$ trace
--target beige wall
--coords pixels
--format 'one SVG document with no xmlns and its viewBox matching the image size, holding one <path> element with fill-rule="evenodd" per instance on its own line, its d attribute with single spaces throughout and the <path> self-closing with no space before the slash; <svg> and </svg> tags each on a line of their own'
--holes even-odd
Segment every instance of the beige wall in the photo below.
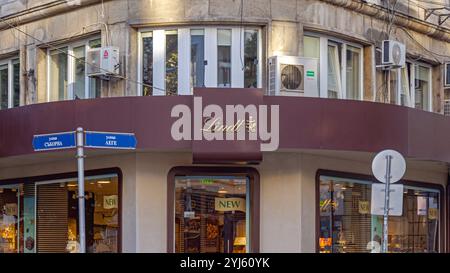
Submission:
<svg viewBox="0 0 450 273">
<path fill-rule="evenodd" d="M 303 153 L 264 153 L 264 160 L 259 166 L 252 166 L 260 172 L 260 240 L 261 252 L 315 252 L 315 188 L 315 177 L 318 169 L 325 169 L 364 174 L 370 174 L 370 160 L 372 155 L 366 154 L 360 157 L 350 156 L 322 155 Z M 123 252 L 167 252 L 167 174 L 172 167 L 191 165 L 191 153 L 138 153 L 124 155 L 93 157 L 88 157 L 86 161 L 86 169 L 121 167 L 123 174 Z M 67 160 L 0 169 L 0 179 L 41 175 L 76 171 L 75 160 Z M 447 185 L 447 170 L 445 166 L 420 162 L 408 162 L 408 170 L 404 179 Z"/>
</svg>

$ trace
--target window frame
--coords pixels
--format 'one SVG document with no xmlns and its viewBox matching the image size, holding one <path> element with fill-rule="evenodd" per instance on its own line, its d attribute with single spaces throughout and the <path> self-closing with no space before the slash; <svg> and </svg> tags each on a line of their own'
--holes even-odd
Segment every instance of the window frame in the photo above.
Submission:
<svg viewBox="0 0 450 273">
<path fill-rule="evenodd" d="M 143 78 L 143 53 L 142 38 L 146 37 L 147 33 L 152 32 L 153 42 L 153 86 L 153 95 L 167 95 L 161 89 L 165 89 L 165 85 L 160 83 L 164 83 L 165 79 L 165 71 L 156 72 L 158 67 L 166 64 L 165 55 L 165 42 L 158 42 L 155 36 L 155 32 L 163 32 L 171 30 L 177 30 L 178 34 L 178 95 L 192 95 L 193 91 L 191 84 L 191 71 L 190 67 L 191 55 L 191 30 L 204 30 L 204 58 L 207 63 L 205 70 L 204 83 L 205 87 L 214 88 L 218 88 L 218 69 L 217 60 L 218 56 L 217 49 L 217 31 L 220 29 L 231 29 L 231 83 L 231 87 L 244 87 L 244 69 L 240 69 L 240 55 L 244 60 L 245 44 L 245 30 L 257 30 L 258 36 L 258 50 L 257 54 L 258 58 L 257 71 L 257 88 L 262 88 L 263 84 L 262 79 L 263 65 L 266 61 L 262 59 L 262 26 L 249 26 L 241 27 L 234 25 L 192 25 L 189 26 L 146 27 L 138 29 L 138 45 L 137 76 L 138 82 L 142 82 Z M 137 96 L 143 96 L 143 84 L 137 84 L 136 91 Z M 164 51 L 158 53 L 155 47 L 164 47 Z M 154 65 L 159 63 L 159 66 Z"/>
<path fill-rule="evenodd" d="M 328 45 L 337 45 L 341 46 L 340 59 L 340 77 L 341 75 L 339 90 L 338 99 L 347 99 L 346 84 L 346 67 L 347 45 L 360 50 L 359 71 L 359 76 L 360 80 L 359 85 L 359 98 L 354 100 L 362 101 L 364 97 L 364 45 L 327 35 L 306 31 L 303 36 L 318 38 L 320 47 L 319 52 L 319 70 L 321 74 L 319 78 L 319 97 L 324 98 L 329 98 L 328 95 Z M 326 70 L 326 74 L 322 72 Z M 325 74 L 323 78 L 322 74 Z"/>
<path fill-rule="evenodd" d="M 420 110 L 432 112 L 433 110 L 433 105 L 432 84 L 433 86 L 432 80 L 433 68 L 430 64 L 422 62 L 407 60 L 405 66 L 401 68 L 396 68 L 397 72 L 397 90 L 399 91 L 396 97 L 397 99 L 397 105 L 404 106 Z M 415 107 L 415 75 L 416 65 L 424 67 L 429 69 L 428 82 L 429 80 L 428 97 L 429 104 L 427 109 L 421 109 Z M 405 69 L 407 74 L 408 65 L 410 65 L 410 71 L 408 81 L 410 97 L 409 105 L 401 105 L 401 95 L 404 90 L 402 88 L 402 70 Z M 388 90 L 392 90 L 390 85 Z"/>
<path fill-rule="evenodd" d="M 74 57 L 74 48 L 84 46 L 85 56 L 86 62 L 87 60 L 87 53 L 91 48 L 89 42 L 94 40 L 101 39 L 100 35 L 92 37 L 77 41 L 60 44 L 47 48 L 46 56 L 47 60 L 47 102 L 51 102 L 51 75 L 50 71 L 51 67 L 51 51 L 56 50 L 60 50 L 63 48 L 67 48 L 67 61 L 68 65 L 67 70 L 67 100 L 74 100 L 74 89 L 73 85 L 75 78 L 74 72 L 76 64 L 76 60 Z M 90 78 L 87 74 L 87 62 L 85 63 L 85 79 L 84 98 L 81 99 L 90 99 Z"/>
<path fill-rule="evenodd" d="M 437 184 L 426 182 L 421 182 L 413 180 L 402 179 L 401 181 L 403 185 L 410 187 L 415 187 L 420 188 L 431 189 L 439 191 L 439 221 L 438 225 L 439 229 L 438 233 L 439 239 L 438 253 L 443 253 L 449 248 L 449 239 L 445 237 L 450 233 L 450 229 L 447 223 L 448 219 L 446 216 L 448 208 L 447 205 L 449 197 L 446 194 L 445 188 L 441 184 Z M 347 179 L 363 180 L 372 184 L 381 182 L 377 181 L 374 176 L 364 174 L 347 172 L 338 171 L 326 169 L 319 169 L 316 171 L 315 184 L 315 225 L 315 252 L 319 254 L 320 246 L 319 246 L 320 230 L 320 176 L 332 176 Z"/>
<path fill-rule="evenodd" d="M 14 78 L 14 70 L 13 66 L 15 61 L 17 61 L 19 65 L 19 105 L 15 107 L 21 106 L 20 97 L 22 92 L 21 88 L 20 79 L 20 58 L 19 56 L 15 56 L 13 57 L 6 58 L 0 60 L 0 66 L 5 65 L 7 65 L 8 77 L 8 105 L 6 109 L 14 108 Z"/>
<path fill-rule="evenodd" d="M 173 167 L 167 174 L 167 248 L 167 253 L 175 253 L 175 231 L 175 212 L 176 208 L 175 204 L 176 198 L 175 199 L 176 179 L 178 177 L 199 176 L 232 176 L 247 177 L 248 189 L 247 193 L 248 197 L 247 203 L 249 203 L 250 209 L 248 215 L 250 220 L 248 224 L 249 229 L 248 236 L 249 242 L 247 243 L 248 253 L 258 253 L 260 250 L 260 180 L 259 173 L 256 169 L 249 167 L 204 167 L 181 166 L 177 167 Z"/>
<path fill-rule="evenodd" d="M 122 253 L 123 239 L 124 238 L 122 234 L 123 230 L 123 185 L 123 174 L 121 169 L 117 167 L 110 168 L 85 170 L 85 178 L 94 177 L 108 175 L 116 175 L 118 180 L 118 234 L 117 253 Z M 0 186 L 11 185 L 32 185 L 36 188 L 37 184 L 54 183 L 58 181 L 65 181 L 68 179 L 73 179 L 77 177 L 77 172 L 67 172 L 63 173 L 59 173 L 46 175 L 33 176 L 27 177 L 12 178 L 8 179 L 0 180 Z M 35 197 L 35 216 L 36 218 L 37 199 Z M 37 239 L 37 226 L 35 223 L 35 239 Z M 36 240 L 35 252 L 36 254 L 37 246 L 37 242 Z"/>
</svg>

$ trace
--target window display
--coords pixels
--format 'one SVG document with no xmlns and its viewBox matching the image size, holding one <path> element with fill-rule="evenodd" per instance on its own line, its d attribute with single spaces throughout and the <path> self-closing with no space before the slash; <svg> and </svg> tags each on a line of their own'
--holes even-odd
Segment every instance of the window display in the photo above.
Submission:
<svg viewBox="0 0 450 273">
<path fill-rule="evenodd" d="M 320 176 L 320 216 L 319 251 L 325 253 L 374 252 L 373 246 L 381 243 L 383 235 L 383 217 L 370 214 L 371 191 L 371 181 L 358 180 L 338 177 Z M 440 195 L 438 189 L 415 187 L 404 185 L 403 216 L 389 216 L 388 252 L 439 252 L 439 233 Z"/>
<path fill-rule="evenodd" d="M 247 179 L 239 177 L 225 178 L 218 177 L 214 178 L 198 178 L 194 177 L 190 178 L 182 177 L 184 178 L 176 178 L 175 197 L 175 239 L 176 237 L 175 248 L 176 252 L 187 253 L 243 253 L 247 252 L 248 232 L 248 217 L 247 190 L 248 184 Z"/>
<path fill-rule="evenodd" d="M 21 217 L 23 214 L 23 200 L 22 187 L 15 185 L 4 185 L 0 187 L 0 253 L 12 253 L 23 252 L 23 244 L 21 244 L 21 240 L 23 237 L 23 218 Z"/>
</svg>

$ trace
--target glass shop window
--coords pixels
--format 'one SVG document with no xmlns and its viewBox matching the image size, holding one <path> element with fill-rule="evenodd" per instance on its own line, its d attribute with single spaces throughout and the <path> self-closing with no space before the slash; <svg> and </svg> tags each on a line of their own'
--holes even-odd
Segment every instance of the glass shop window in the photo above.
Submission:
<svg viewBox="0 0 450 273">
<path fill-rule="evenodd" d="M 40 182 L 36 183 L 36 252 L 51 253 L 75 253 L 79 252 L 78 197 L 77 199 L 78 187 L 76 178 L 58 181 Z M 86 252 L 91 253 L 113 253 L 118 252 L 119 236 L 119 215 L 120 207 L 118 177 L 115 175 L 105 175 L 107 176 L 87 177 L 85 181 L 86 237 Z"/>
<path fill-rule="evenodd" d="M 320 212 L 319 251 L 323 253 L 379 252 L 375 246 L 381 246 L 383 235 L 383 216 L 371 215 L 371 181 L 365 181 L 338 177 L 320 176 L 320 198 L 319 202 Z M 412 187 L 404 185 L 403 214 L 399 216 L 389 216 L 388 252 L 402 252 L 406 253 L 425 252 L 439 252 L 440 195 L 439 191 L 431 188 Z"/>
<path fill-rule="evenodd" d="M 0 253 L 20 253 L 24 252 L 23 235 L 24 237 L 23 204 L 24 199 L 23 192 L 23 185 L 1 185 L 0 188 Z"/>
<path fill-rule="evenodd" d="M 249 184 L 247 178 L 241 177 L 176 177 L 175 186 L 175 252 L 180 253 L 248 253 L 249 237 L 249 192 L 248 188 Z"/>
</svg>

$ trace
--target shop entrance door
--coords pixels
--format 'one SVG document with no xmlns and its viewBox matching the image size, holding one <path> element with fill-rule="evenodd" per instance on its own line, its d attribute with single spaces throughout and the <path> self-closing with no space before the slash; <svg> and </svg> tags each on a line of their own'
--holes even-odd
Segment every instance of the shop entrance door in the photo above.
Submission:
<svg viewBox="0 0 450 273">
<path fill-rule="evenodd" d="M 23 197 L 21 194 L 21 187 L 18 185 L 1 185 L 0 188 L 0 253 L 12 253 L 23 252 L 23 245 L 21 242 L 21 238 L 23 238 L 23 219 L 21 216 L 23 213 Z"/>
<path fill-rule="evenodd" d="M 236 177 L 218 176 L 210 177 L 196 176 L 188 177 L 184 176 L 175 178 L 175 248 L 176 252 L 188 253 L 243 253 L 248 252 L 249 238 L 248 239 L 249 208 L 248 189 L 249 185 L 247 177 Z"/>
</svg>

